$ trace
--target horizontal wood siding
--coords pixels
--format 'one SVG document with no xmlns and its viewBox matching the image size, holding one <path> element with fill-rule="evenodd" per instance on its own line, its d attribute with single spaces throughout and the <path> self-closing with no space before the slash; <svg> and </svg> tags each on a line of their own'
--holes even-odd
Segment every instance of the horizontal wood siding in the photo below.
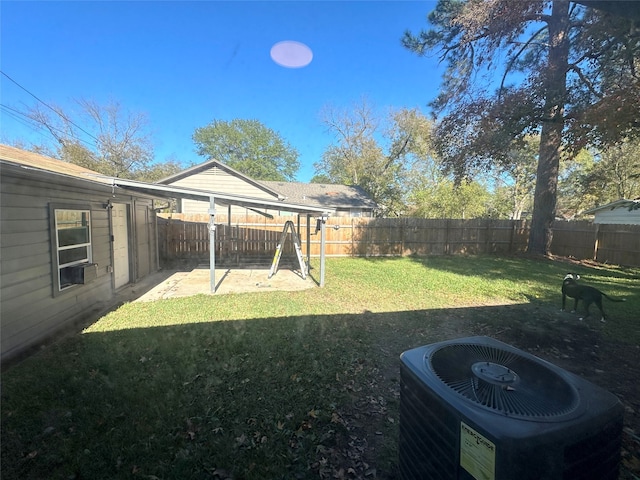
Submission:
<svg viewBox="0 0 640 480">
<path fill-rule="evenodd" d="M 619 207 L 612 210 L 601 210 L 595 213 L 594 223 L 607 224 L 627 224 L 640 225 L 640 209 L 632 210 L 630 212 L 628 207 Z"/>
<path fill-rule="evenodd" d="M 36 345 L 57 333 L 70 328 L 88 314 L 103 308 L 111 298 L 111 282 L 106 276 L 87 285 L 73 287 L 74 292 L 52 299 L 50 288 L 35 290 L 30 294 L 17 298 L 2 307 L 2 347 L 3 359 L 9 358 L 29 347 Z"/>
<path fill-rule="evenodd" d="M 183 213 L 194 214 L 208 214 L 209 206 L 209 202 L 199 201 L 186 199 L 181 200 L 181 205 L 180 209 Z M 239 215 L 243 214 L 247 209 L 243 207 L 234 206 L 231 213 Z M 229 208 L 225 205 L 221 205 L 216 202 L 216 210 L 222 212 L 227 212 Z"/>
<path fill-rule="evenodd" d="M 189 176 L 176 181 L 170 185 L 210 191 L 232 192 L 233 194 L 238 195 L 271 200 L 277 200 L 277 197 L 250 183 L 217 167 L 214 167 Z M 181 202 L 181 209 L 182 213 L 195 214 L 207 214 L 209 209 L 209 202 L 184 199 Z M 233 207 L 232 213 L 237 214 L 241 214 L 246 209 L 242 207 Z M 227 211 L 227 207 L 221 206 L 217 206 L 221 210 Z"/>
<path fill-rule="evenodd" d="M 1 343 L 2 359 L 6 360 L 72 326 L 98 308 L 104 308 L 114 297 L 110 268 L 112 264 L 111 257 L 109 214 L 105 206 L 108 200 L 131 203 L 134 199 L 130 196 L 115 197 L 108 186 L 96 186 L 60 176 L 49 178 L 41 173 L 31 174 L 3 167 L 0 190 L 0 255 L 2 266 L 0 277 L 0 313 L 2 333 Z M 92 261 L 98 264 L 98 278 L 85 285 L 78 285 L 54 296 L 53 272 L 49 210 L 50 203 L 64 205 L 76 205 L 80 208 L 88 206 L 91 212 Z M 157 270 L 155 236 L 148 247 L 151 254 L 153 270 Z M 151 199 L 141 199 L 141 205 L 151 207 Z M 155 235 L 155 221 L 149 233 Z"/>
<path fill-rule="evenodd" d="M 488 253 L 505 254 L 526 252 L 530 226 L 524 221 L 482 219 L 474 220 L 404 218 L 388 219 L 332 217 L 326 223 L 326 236 L 325 255 L 334 257 L 347 256 L 384 256 L 474 254 Z M 586 222 L 555 222 L 552 253 L 561 256 L 589 259 L 629 266 L 640 265 L 640 226 L 596 225 Z M 220 265 L 248 263 L 273 256 L 285 222 L 292 219 L 297 226 L 297 217 L 277 217 L 272 220 L 257 216 L 232 216 L 230 223 L 226 215 L 216 215 L 216 260 Z M 161 214 L 159 220 L 159 235 L 162 261 L 170 263 L 174 261 L 209 262 L 209 244 L 208 215 Z M 310 249 L 312 257 L 320 255 L 320 235 L 315 233 L 315 219 L 311 225 Z M 306 216 L 300 220 L 300 235 L 303 250 L 306 254 Z M 290 242 L 285 242 L 284 255 L 295 255 Z"/>
</svg>

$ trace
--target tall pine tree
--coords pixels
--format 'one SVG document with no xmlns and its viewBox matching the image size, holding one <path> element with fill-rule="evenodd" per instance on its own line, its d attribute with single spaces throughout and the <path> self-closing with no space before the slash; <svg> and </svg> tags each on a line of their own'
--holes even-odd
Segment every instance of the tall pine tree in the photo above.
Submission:
<svg viewBox="0 0 640 480">
<path fill-rule="evenodd" d="M 461 181 L 473 167 L 508 164 L 510 151 L 530 134 L 540 134 L 534 205 L 528 251 L 534 254 L 548 254 L 552 238 L 551 225 L 555 217 L 560 153 L 572 154 L 587 146 L 601 148 L 618 143 L 622 139 L 640 136 L 640 122 L 637 113 L 640 109 L 640 26 L 631 14 L 624 17 L 564 0 L 440 0 L 428 19 L 433 27 L 416 34 L 406 31 L 403 41 L 404 46 L 422 56 L 435 51 L 447 65 L 440 94 L 431 104 L 438 121 L 435 136 L 438 150 L 446 166 Z"/>
</svg>

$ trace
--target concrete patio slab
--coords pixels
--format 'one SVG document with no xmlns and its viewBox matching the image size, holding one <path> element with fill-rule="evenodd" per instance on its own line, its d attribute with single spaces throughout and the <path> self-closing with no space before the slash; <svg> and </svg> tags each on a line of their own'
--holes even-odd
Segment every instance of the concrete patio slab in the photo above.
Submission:
<svg viewBox="0 0 640 480">
<path fill-rule="evenodd" d="M 216 293 L 212 294 L 210 290 L 210 272 L 208 267 L 199 267 L 189 271 L 164 272 L 160 282 L 133 301 L 146 302 L 169 298 L 185 297 L 200 294 L 213 295 L 267 291 L 293 291 L 309 289 L 318 285 L 308 274 L 306 279 L 302 279 L 298 272 L 286 269 L 278 270 L 270 280 L 268 277 L 269 269 L 236 269 L 220 268 L 215 270 Z"/>
</svg>

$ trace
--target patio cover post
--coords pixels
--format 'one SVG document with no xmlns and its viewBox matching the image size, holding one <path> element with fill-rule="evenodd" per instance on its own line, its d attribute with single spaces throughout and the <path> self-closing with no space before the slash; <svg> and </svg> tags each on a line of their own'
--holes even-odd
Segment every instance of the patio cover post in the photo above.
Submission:
<svg viewBox="0 0 640 480">
<path fill-rule="evenodd" d="M 311 273 L 310 272 L 310 262 L 311 254 L 310 250 L 311 234 L 310 232 L 311 228 L 311 215 L 307 213 L 306 218 L 307 222 L 306 223 L 307 228 L 306 243 L 306 256 L 307 274 Z"/>
<path fill-rule="evenodd" d="M 211 293 L 215 293 L 216 288 L 215 275 L 215 214 L 216 214 L 214 197 L 212 194 L 209 198 L 209 210 L 208 212 L 210 216 L 209 221 L 210 259 L 210 289 Z"/>
<path fill-rule="evenodd" d="M 324 286 L 325 233 L 324 229 L 326 220 L 330 217 L 331 211 L 323 208 L 306 205 L 285 203 L 279 200 L 271 200 L 226 193 L 160 184 L 143 182 L 103 176 L 96 173 L 96 181 L 107 181 L 115 193 L 115 188 L 122 188 L 124 192 L 133 191 L 154 197 L 187 199 L 206 202 L 208 199 L 210 203 L 209 213 L 210 217 L 209 229 L 210 243 L 210 266 L 211 292 L 215 293 L 216 288 L 215 277 L 215 206 L 214 197 L 224 204 L 245 207 L 257 212 L 257 209 L 273 209 L 287 212 L 312 214 L 316 216 L 321 215 L 322 244 L 321 259 L 321 286 Z M 260 213 L 270 218 L 270 214 Z M 310 257 L 310 248 L 307 256 Z"/>
<path fill-rule="evenodd" d="M 326 238 L 325 227 L 326 221 L 329 217 L 327 215 L 323 214 L 321 218 L 321 235 L 320 268 L 320 282 L 319 286 L 324 288 L 325 258 L 325 242 Z"/>
</svg>

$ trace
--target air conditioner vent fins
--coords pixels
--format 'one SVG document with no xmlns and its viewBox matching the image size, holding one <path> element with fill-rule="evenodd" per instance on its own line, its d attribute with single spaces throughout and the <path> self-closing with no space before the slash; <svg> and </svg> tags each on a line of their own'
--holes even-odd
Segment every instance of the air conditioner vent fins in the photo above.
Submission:
<svg viewBox="0 0 640 480">
<path fill-rule="evenodd" d="M 429 360 L 431 369 L 441 381 L 460 395 L 480 406 L 493 412 L 506 416 L 532 420 L 562 417 L 574 411 L 579 406 L 579 397 L 574 387 L 556 373 L 542 364 L 510 351 L 485 345 L 476 345 L 467 343 L 459 344 L 454 343 L 443 346 L 435 351 Z"/>
<path fill-rule="evenodd" d="M 401 480 L 618 480 L 624 411 L 622 404 L 616 396 L 582 378 L 528 353 L 489 337 L 471 337 L 444 341 L 411 349 L 401 354 L 400 373 L 399 471 Z"/>
</svg>

